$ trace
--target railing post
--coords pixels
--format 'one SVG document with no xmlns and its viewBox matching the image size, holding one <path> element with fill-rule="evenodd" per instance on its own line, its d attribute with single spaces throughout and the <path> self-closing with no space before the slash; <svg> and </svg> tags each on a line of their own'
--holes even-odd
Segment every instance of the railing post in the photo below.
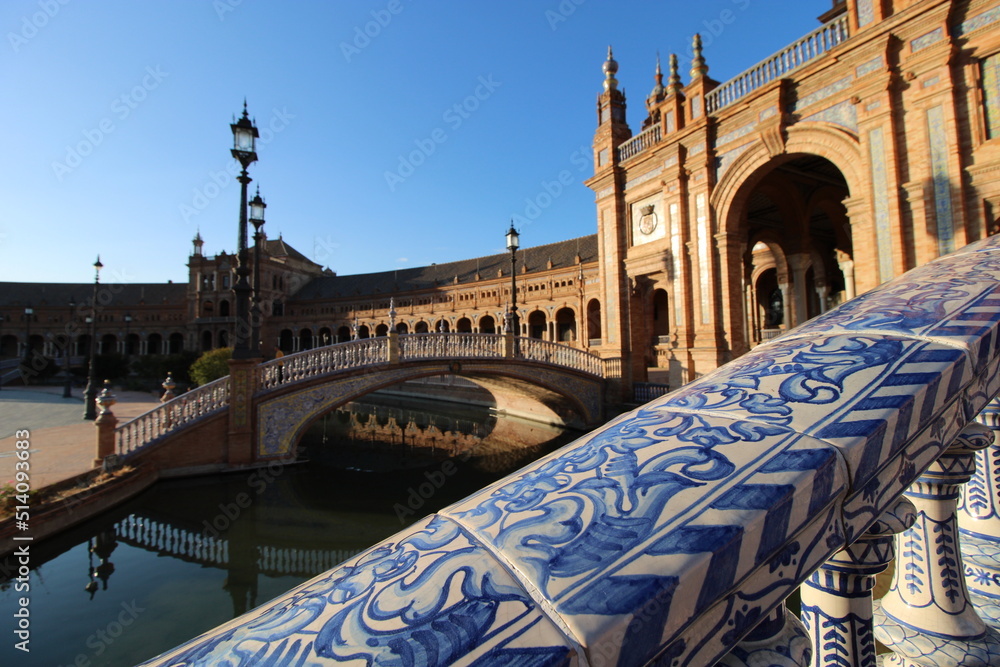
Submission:
<svg viewBox="0 0 1000 667">
<path fill-rule="evenodd" d="M 391 364 L 399 364 L 399 334 L 394 331 L 388 332 L 388 362 Z"/>
<path fill-rule="evenodd" d="M 514 358 L 515 354 L 514 338 L 514 334 L 508 331 L 504 333 L 504 358 Z"/>
<path fill-rule="evenodd" d="M 897 665 L 1000 665 L 1000 636 L 979 617 L 971 603 L 965 582 L 956 515 L 959 487 L 971 479 L 975 465 L 974 452 L 989 446 L 993 434 L 983 425 L 970 423 L 945 452 L 904 494 L 912 501 L 917 511 L 916 523 L 898 538 L 896 564 L 892 586 L 875 611 L 875 637 L 897 654 Z"/>
<path fill-rule="evenodd" d="M 761 664 L 771 667 L 807 667 L 813 657 L 813 649 L 808 632 L 802 622 L 782 603 L 765 618 L 741 641 L 715 664 L 725 667 L 756 667 Z"/>
<path fill-rule="evenodd" d="M 245 465 L 253 462 L 253 410 L 252 399 L 254 387 L 254 377 L 259 359 L 230 359 L 229 364 L 230 398 L 228 416 L 228 435 L 227 462 L 231 465 Z"/>
<path fill-rule="evenodd" d="M 102 465 L 106 457 L 115 454 L 115 430 L 118 420 L 111 411 L 111 406 L 117 402 L 110 390 L 110 382 L 105 380 L 103 390 L 96 399 L 100 409 L 99 415 L 95 421 L 95 425 L 97 429 L 97 441 L 96 456 L 93 463 L 94 467 L 98 467 Z"/>
<path fill-rule="evenodd" d="M 1000 399 L 993 399 L 977 417 L 977 421 L 991 429 L 995 435 L 993 445 L 976 452 L 976 470 L 970 482 L 964 487 L 958 510 L 958 521 L 962 544 L 962 553 L 966 564 L 965 571 L 966 583 L 975 607 L 984 621 L 994 627 L 1000 627 L 1000 441 L 995 437 L 1000 428 Z"/>
<path fill-rule="evenodd" d="M 812 637 L 814 652 L 812 664 L 817 667 L 824 665 L 850 665 L 854 667 L 876 667 L 876 648 L 873 635 L 872 590 L 875 584 L 875 575 L 885 570 L 893 559 L 895 535 L 912 526 L 916 517 L 916 510 L 911 502 L 901 497 L 894 506 L 888 510 L 862 535 L 853 543 L 837 552 L 807 580 L 801 590 L 801 616 Z"/>
</svg>

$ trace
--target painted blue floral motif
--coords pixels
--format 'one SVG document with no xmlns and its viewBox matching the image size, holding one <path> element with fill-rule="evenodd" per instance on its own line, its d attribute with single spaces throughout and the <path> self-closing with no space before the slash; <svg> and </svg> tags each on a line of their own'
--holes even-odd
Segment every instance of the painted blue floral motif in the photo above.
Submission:
<svg viewBox="0 0 1000 667">
<path fill-rule="evenodd" d="M 504 646 L 510 638 L 544 621 L 527 595 L 494 561 L 485 559 L 481 548 L 471 543 L 454 523 L 436 516 L 426 521 L 426 525 L 397 543 L 384 543 L 356 560 L 306 584 L 258 611 L 255 618 L 206 639 L 196 640 L 169 656 L 169 665 L 222 664 L 314 664 L 321 660 L 358 661 L 368 664 L 403 666 L 448 664 L 478 647 L 496 645 L 486 656 L 511 658 L 519 649 Z M 562 645 L 545 647 L 536 644 L 531 650 L 551 661 L 565 660 L 568 650 Z"/>
<path fill-rule="evenodd" d="M 639 410 L 633 419 L 617 425 L 581 446 L 554 457 L 521 476 L 495 488 L 489 496 L 472 508 L 456 513 L 456 517 L 480 527 L 501 522 L 497 546 L 528 554 L 526 560 L 535 570 L 536 581 L 544 586 L 552 578 L 573 577 L 599 568 L 619 558 L 622 552 L 649 538 L 667 502 L 680 491 L 731 476 L 736 466 L 715 447 L 742 441 L 754 441 L 785 431 L 749 422 L 736 422 L 729 428 L 714 426 L 694 415 L 665 416 L 662 412 Z M 667 437 L 691 444 L 670 448 L 640 463 L 636 452 L 660 442 Z M 576 475 L 587 471 L 594 473 L 580 481 L 574 481 Z"/>
<path fill-rule="evenodd" d="M 845 383 L 851 375 L 875 366 L 884 365 L 901 356 L 904 348 L 902 341 L 854 336 L 839 336 L 817 341 L 798 339 L 786 340 L 769 349 L 767 354 L 752 353 L 726 367 L 727 371 L 691 384 L 669 396 L 668 406 L 697 410 L 716 410 L 738 407 L 749 413 L 753 419 L 783 425 L 791 424 L 792 403 L 827 404 L 839 400 L 843 394 Z M 775 377 L 784 377 L 777 388 L 777 397 L 768 391 L 757 391 L 762 381 Z"/>
</svg>

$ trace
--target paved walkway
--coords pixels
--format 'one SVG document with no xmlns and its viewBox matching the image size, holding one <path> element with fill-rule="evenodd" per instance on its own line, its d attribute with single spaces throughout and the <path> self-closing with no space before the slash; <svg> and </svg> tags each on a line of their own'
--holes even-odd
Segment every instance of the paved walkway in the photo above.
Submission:
<svg viewBox="0 0 1000 667">
<path fill-rule="evenodd" d="M 26 428 L 30 434 L 30 483 L 34 490 L 91 470 L 96 449 L 96 428 L 93 422 L 83 420 L 83 398 L 81 389 L 74 389 L 72 398 L 62 398 L 62 387 L 3 387 L 0 391 L 0 486 L 15 478 L 15 431 Z M 158 405 L 158 399 L 149 393 L 121 391 L 114 392 L 118 402 L 111 408 L 120 423 L 131 419 Z"/>
</svg>

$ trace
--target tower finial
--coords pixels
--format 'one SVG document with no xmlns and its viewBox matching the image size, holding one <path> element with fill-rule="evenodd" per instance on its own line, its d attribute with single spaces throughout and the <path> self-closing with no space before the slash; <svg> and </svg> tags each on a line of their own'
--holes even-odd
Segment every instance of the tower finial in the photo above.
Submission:
<svg viewBox="0 0 1000 667">
<path fill-rule="evenodd" d="M 618 82 L 614 76 L 618 69 L 618 64 L 613 58 L 612 48 L 610 44 L 608 47 L 608 56 L 602 68 L 605 74 L 604 89 L 606 91 L 616 90 Z"/>
<path fill-rule="evenodd" d="M 667 87 L 667 94 L 676 94 L 680 91 L 682 87 L 678 69 L 678 60 L 677 55 L 672 53 L 669 59 L 669 75 Z"/>
<path fill-rule="evenodd" d="M 243 111 L 242 118 L 247 119 L 249 119 L 247 105 L 247 101 L 245 96 L 244 101 L 244 107 Z"/>
<path fill-rule="evenodd" d="M 657 52 L 655 76 L 654 74 L 655 85 L 649 96 L 649 102 L 657 102 L 663 99 L 665 90 L 663 84 L 663 77 L 660 60 L 659 52 Z"/>
<path fill-rule="evenodd" d="M 694 79 L 706 75 L 709 69 L 703 56 L 702 49 L 702 40 L 700 34 L 696 33 L 693 38 L 692 45 L 692 63 L 690 73 L 691 78 Z"/>
</svg>

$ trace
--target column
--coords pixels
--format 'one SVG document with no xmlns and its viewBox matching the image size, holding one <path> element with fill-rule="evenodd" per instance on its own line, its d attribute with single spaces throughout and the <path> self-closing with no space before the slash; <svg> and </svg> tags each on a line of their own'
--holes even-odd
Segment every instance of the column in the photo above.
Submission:
<svg viewBox="0 0 1000 667">
<path fill-rule="evenodd" d="M 766 665 L 770 667 L 798 667 L 810 664 L 810 657 L 813 653 L 809 634 L 802 622 L 793 614 L 782 603 L 764 619 L 740 642 L 725 656 L 716 663 L 717 666 L 730 667 L 756 667 Z"/>
<path fill-rule="evenodd" d="M 792 275 L 791 285 L 794 297 L 793 319 L 788 321 L 788 328 L 799 325 L 808 319 L 806 274 L 810 263 L 810 257 L 805 254 L 788 254 L 787 259 L 788 265 Z"/>
<path fill-rule="evenodd" d="M 915 667 L 922 665 L 1000 665 L 1000 635 L 986 625 L 973 608 L 965 582 L 963 558 L 959 547 L 956 514 L 960 486 L 968 482 L 975 470 L 975 452 L 988 446 L 992 440 L 992 433 L 984 426 L 973 423 L 968 425 L 945 452 L 904 494 L 915 506 L 917 513 L 915 524 L 898 538 L 896 565 L 892 586 L 875 611 L 875 637 L 896 654 L 894 664 Z"/>
<path fill-rule="evenodd" d="M 854 262 L 848 254 L 840 250 L 836 250 L 836 255 L 838 264 L 844 277 L 846 298 L 848 300 L 855 298 L 856 292 L 854 270 Z"/>
<path fill-rule="evenodd" d="M 969 483 L 963 489 L 958 508 L 958 521 L 965 567 L 965 578 L 974 606 L 986 623 L 994 627 L 1000 627 L 1000 444 L 995 437 L 992 445 L 976 453 L 976 471 Z M 1000 399 L 995 399 L 977 416 L 977 421 L 991 429 L 995 435 L 1000 428 Z"/>
<path fill-rule="evenodd" d="M 783 312 L 783 326 L 785 330 L 793 328 L 792 310 L 790 300 L 790 293 L 791 291 L 788 283 L 779 282 L 778 286 L 782 294 Z"/>
<path fill-rule="evenodd" d="M 875 575 L 885 570 L 894 557 L 893 543 L 896 535 L 913 525 L 917 511 L 907 498 L 901 498 L 863 534 L 853 543 L 837 552 L 807 580 L 801 589 L 801 616 L 812 637 L 814 655 L 812 665 L 850 665 L 854 667 L 876 667 L 876 649 L 873 634 L 873 607 L 872 590 L 875 584 Z"/>
</svg>

